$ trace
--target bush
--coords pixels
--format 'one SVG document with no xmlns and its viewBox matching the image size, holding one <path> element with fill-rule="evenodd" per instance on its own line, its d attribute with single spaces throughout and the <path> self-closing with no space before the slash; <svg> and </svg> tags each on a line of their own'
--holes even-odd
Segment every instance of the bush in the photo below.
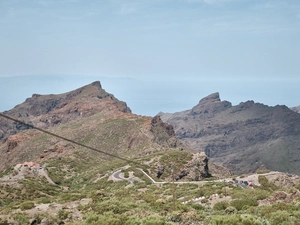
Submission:
<svg viewBox="0 0 300 225">
<path fill-rule="evenodd" d="M 22 211 L 25 210 L 32 209 L 34 207 L 34 203 L 31 201 L 25 201 L 27 202 L 23 202 L 20 206 L 20 208 Z"/>
<path fill-rule="evenodd" d="M 126 169 L 126 171 L 124 171 L 124 178 L 129 178 L 129 173 Z"/>
<path fill-rule="evenodd" d="M 58 218 L 64 220 L 68 218 L 69 214 L 67 211 L 63 210 L 59 210 L 57 214 Z"/>
<path fill-rule="evenodd" d="M 218 202 L 213 206 L 213 210 L 225 210 L 229 205 L 230 204 L 226 201 L 220 201 L 222 202 Z"/>
<path fill-rule="evenodd" d="M 200 204 L 189 204 L 190 206 L 196 210 L 203 210 L 206 208 Z"/>
<path fill-rule="evenodd" d="M 241 215 L 233 214 L 234 215 L 219 216 L 215 216 L 208 221 L 209 222 L 204 224 L 215 225 L 255 225 L 261 225 L 262 223 L 262 221 L 260 219 L 248 214 Z"/>
<path fill-rule="evenodd" d="M 295 185 L 295 188 L 299 190 L 300 190 L 300 183 L 299 183 Z"/>
<path fill-rule="evenodd" d="M 155 215 L 151 215 L 145 218 L 141 221 L 141 225 L 165 225 L 170 224 L 166 222 L 165 218 L 160 216 Z"/>
<path fill-rule="evenodd" d="M 128 219 L 124 214 L 114 214 L 111 212 L 106 212 L 103 214 L 99 214 L 94 212 L 90 212 L 86 214 L 85 213 L 84 218 L 85 220 L 84 225 L 96 225 L 100 224 L 105 225 L 125 225 Z"/>
<path fill-rule="evenodd" d="M 23 225 L 29 225 L 29 219 L 27 215 L 22 213 L 17 213 L 13 215 L 13 219 Z"/>
<path fill-rule="evenodd" d="M 92 206 L 93 210 L 96 211 L 101 214 L 105 212 L 111 212 L 115 214 L 121 214 L 132 209 L 136 207 L 136 206 L 137 205 L 128 203 L 121 201 L 119 201 L 115 199 L 110 199 L 112 200 L 108 200 L 101 202 L 97 203 L 96 205 Z"/>
<path fill-rule="evenodd" d="M 266 177 L 261 175 L 258 176 L 258 181 L 262 186 L 264 189 L 269 190 L 269 189 L 274 190 L 278 189 L 278 188 L 274 183 L 270 183 Z"/>
<path fill-rule="evenodd" d="M 256 199 L 246 198 L 244 199 L 240 199 L 234 200 L 231 204 L 231 206 L 235 207 L 239 212 L 241 210 L 247 208 L 250 206 L 258 206 L 258 203 Z"/>
<path fill-rule="evenodd" d="M 289 219 L 291 214 L 286 211 L 277 211 L 272 213 L 271 213 L 268 218 L 271 225 L 280 225 L 278 224 L 283 225 L 283 224 L 286 225 L 292 225 L 295 223 L 290 223 Z"/>
<path fill-rule="evenodd" d="M 229 206 L 225 209 L 225 213 L 228 214 L 233 214 L 237 212 L 237 209 L 232 206 Z"/>
<path fill-rule="evenodd" d="M 271 171 L 266 169 L 265 169 L 263 170 L 257 170 L 256 173 L 259 174 L 269 173 Z"/>
</svg>

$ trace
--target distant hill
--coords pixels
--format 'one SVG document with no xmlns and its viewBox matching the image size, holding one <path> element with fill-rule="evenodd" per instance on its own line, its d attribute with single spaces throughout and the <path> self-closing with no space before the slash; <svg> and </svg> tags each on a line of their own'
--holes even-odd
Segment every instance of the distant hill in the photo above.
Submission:
<svg viewBox="0 0 300 225">
<path fill-rule="evenodd" d="M 295 106 L 297 107 L 291 107 L 290 109 L 294 111 L 295 112 L 300 113 L 300 106 Z"/>
<path fill-rule="evenodd" d="M 228 101 L 221 101 L 218 93 L 214 93 L 200 100 L 198 104 L 189 110 L 175 113 L 158 113 L 163 121 L 173 125 L 177 136 L 192 148 L 204 152 L 209 156 L 211 161 L 219 163 L 239 174 L 254 171 L 261 167 L 265 167 L 269 169 L 300 174 L 300 114 L 296 113 L 285 106 L 278 106 L 272 107 L 251 101 L 243 102 L 238 105 L 234 106 Z"/>
</svg>

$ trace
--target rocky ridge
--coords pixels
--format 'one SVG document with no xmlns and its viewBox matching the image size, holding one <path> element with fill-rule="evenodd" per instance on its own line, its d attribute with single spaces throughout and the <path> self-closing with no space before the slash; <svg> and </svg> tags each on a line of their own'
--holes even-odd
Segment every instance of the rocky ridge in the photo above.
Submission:
<svg viewBox="0 0 300 225">
<path fill-rule="evenodd" d="M 219 163 L 237 173 L 242 173 L 253 172 L 261 166 L 266 166 L 268 169 L 295 173 L 299 174 L 300 148 L 299 149 L 300 125 L 300 114 L 294 112 L 285 106 L 278 106 L 272 107 L 251 101 L 243 102 L 238 105 L 234 106 L 228 101 L 221 101 L 218 93 L 214 93 L 200 100 L 198 104 L 191 109 L 182 112 L 172 113 L 158 113 L 164 122 L 173 125 L 176 135 L 193 149 L 204 152 L 209 156 L 211 161 Z"/>
<path fill-rule="evenodd" d="M 110 114 L 131 113 L 130 109 L 125 102 L 120 101 L 111 94 L 107 93 L 102 87 L 99 81 L 97 81 L 90 84 L 67 93 L 55 95 L 52 94 L 48 95 L 33 94 L 31 98 L 27 98 L 23 103 L 18 105 L 11 110 L 3 112 L 4 114 L 25 122 L 28 122 L 32 125 L 46 129 L 55 126 L 67 123 L 74 120 L 88 117 L 100 112 L 103 114 Z M 3 118 L 0 118 L 0 140 L 6 138 L 10 135 L 15 134 L 24 129 L 29 129 L 25 125 L 14 122 L 10 122 Z"/>
<path fill-rule="evenodd" d="M 297 107 L 291 107 L 290 109 L 295 112 L 300 113 L 300 106 L 295 106 Z"/>
<path fill-rule="evenodd" d="M 172 126 L 163 122 L 159 117 L 149 117 L 132 114 L 130 108 L 124 103 L 102 89 L 100 82 L 94 82 L 91 84 L 64 94 L 54 95 L 34 95 L 23 103 L 10 110 L 5 112 L 5 114 L 61 136 L 66 137 L 71 140 L 76 140 L 89 146 L 95 147 L 101 151 L 121 156 L 128 155 L 139 157 L 159 151 L 163 151 L 169 149 L 178 149 L 193 152 L 193 150 L 184 145 L 179 139 L 175 137 L 175 132 Z M 52 160 L 62 160 L 69 157 L 74 157 L 74 152 L 83 152 L 82 148 L 66 141 L 55 138 L 48 135 L 44 135 L 35 129 L 31 129 L 19 123 L 12 123 L 4 118 L 1 118 L 2 140 L 0 146 L 0 155 L 1 153 L 0 166 L 1 170 L 25 161 L 32 161 L 42 164 L 47 161 Z M 82 153 L 86 159 L 91 154 L 92 160 L 97 160 L 101 155 L 95 153 Z M 186 171 L 192 170 L 191 166 Z"/>
</svg>

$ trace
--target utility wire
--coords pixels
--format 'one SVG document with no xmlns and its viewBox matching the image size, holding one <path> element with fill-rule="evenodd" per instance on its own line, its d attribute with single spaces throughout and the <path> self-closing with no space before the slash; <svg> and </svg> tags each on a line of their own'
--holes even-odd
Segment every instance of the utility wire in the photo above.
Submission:
<svg viewBox="0 0 300 225">
<path fill-rule="evenodd" d="M 24 125 L 31 128 L 47 134 L 72 143 L 80 146 L 94 151 L 97 152 L 125 161 L 129 163 L 133 163 L 139 165 L 145 166 L 145 165 L 123 157 L 121 157 L 117 155 L 109 153 L 106 152 L 81 143 L 75 141 L 62 136 L 56 134 L 43 129 L 37 127 L 33 125 L 29 124 L 25 122 L 14 118 L 3 114 L 4 113 L 0 113 L 0 116 L 13 121 Z"/>
<path fill-rule="evenodd" d="M 137 165 L 144 166 L 146 166 L 145 165 L 135 161 L 121 157 L 120 156 L 105 152 L 95 148 L 85 145 L 75 141 L 56 134 L 40 128 L 36 127 L 35 126 L 22 121 L 0 113 L 0 116 L 13 121 L 24 125 L 31 128 L 35 129 L 39 131 L 58 138 L 72 143 L 80 146 L 109 156 L 125 161 L 129 163 L 133 163 Z M 175 192 L 173 168 L 172 170 L 172 175 L 173 193 L 173 210 L 174 212 L 176 208 L 175 203 Z"/>
</svg>

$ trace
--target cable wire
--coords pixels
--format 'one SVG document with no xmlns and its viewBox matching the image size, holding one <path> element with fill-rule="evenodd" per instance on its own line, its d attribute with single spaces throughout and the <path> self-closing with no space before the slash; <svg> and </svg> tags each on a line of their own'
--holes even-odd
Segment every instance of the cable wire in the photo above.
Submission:
<svg viewBox="0 0 300 225">
<path fill-rule="evenodd" d="M 12 121 L 22 124 L 30 128 L 35 129 L 39 131 L 47 134 L 58 138 L 69 142 L 74 144 L 100 153 L 103 154 L 125 161 L 129 163 L 132 163 L 145 166 L 145 165 L 135 161 L 113 154 L 109 153 L 106 152 L 95 148 L 75 141 L 59 135 L 43 129 L 39 128 L 35 126 L 9 116 L 2 113 L 0 113 L 0 116 Z"/>
</svg>

